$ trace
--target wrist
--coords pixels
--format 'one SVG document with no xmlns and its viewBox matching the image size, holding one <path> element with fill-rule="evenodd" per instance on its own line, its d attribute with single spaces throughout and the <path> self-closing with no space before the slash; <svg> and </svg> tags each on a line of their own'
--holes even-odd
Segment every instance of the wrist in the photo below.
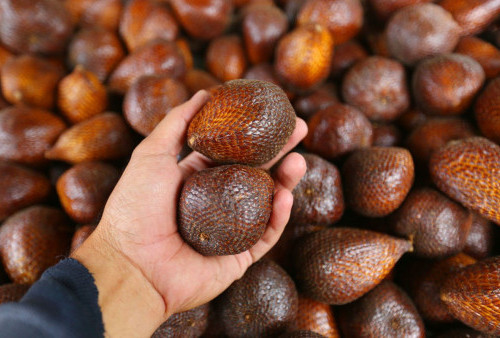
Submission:
<svg viewBox="0 0 500 338">
<path fill-rule="evenodd" d="M 99 293 L 98 301 L 102 314 L 105 330 L 105 336 L 110 337 L 138 336 L 150 336 L 159 325 L 167 319 L 165 303 L 161 296 L 138 268 L 124 255 L 107 243 L 100 232 L 98 227 L 93 233 L 71 256 L 85 266 L 93 276 Z"/>
</svg>

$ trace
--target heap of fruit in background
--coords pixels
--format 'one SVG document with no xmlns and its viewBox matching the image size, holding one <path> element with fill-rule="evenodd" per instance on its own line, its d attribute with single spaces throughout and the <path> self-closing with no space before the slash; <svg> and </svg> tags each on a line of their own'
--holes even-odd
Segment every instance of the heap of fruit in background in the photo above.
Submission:
<svg viewBox="0 0 500 338">
<path fill-rule="evenodd" d="M 0 222 L 0 252 L 5 273 L 1 272 L 0 302 L 18 299 L 43 271 L 69 252 L 73 235 L 73 248 L 80 244 L 98 223 L 102 209 L 135 145 L 173 108 L 201 88 L 217 94 L 220 83 L 241 78 L 267 81 L 282 87 L 298 115 L 308 121 L 309 133 L 298 150 L 303 152 L 308 166 L 306 174 L 295 190 L 292 217 L 281 239 L 267 258 L 253 265 L 246 274 L 214 302 L 171 317 L 154 335 L 160 337 L 280 336 L 287 337 L 475 337 L 500 334 L 500 249 L 497 242 L 500 213 L 500 0 L 44 0 L 1 0 L 0 5 Z M 270 204 L 252 205 L 263 223 Z M 242 104 L 248 98 L 241 94 L 221 109 Z M 186 182 L 186 188 L 205 180 L 201 172 Z M 263 170 L 247 167 L 251 177 L 262 177 Z M 265 195 L 265 184 L 249 184 Z M 198 141 L 194 136 L 189 144 L 200 151 Z M 216 173 L 216 180 L 227 180 L 225 174 Z M 249 149 L 262 146 L 244 142 Z"/>
</svg>

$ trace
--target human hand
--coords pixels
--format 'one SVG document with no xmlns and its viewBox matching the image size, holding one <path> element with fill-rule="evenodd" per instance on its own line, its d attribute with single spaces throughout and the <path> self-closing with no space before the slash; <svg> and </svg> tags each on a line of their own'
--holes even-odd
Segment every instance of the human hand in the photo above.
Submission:
<svg viewBox="0 0 500 338">
<path fill-rule="evenodd" d="M 73 254 L 94 276 L 99 292 L 99 300 L 107 333 L 112 336 L 150 336 L 156 328 L 173 313 L 184 311 L 208 302 L 224 291 L 234 281 L 240 278 L 251 264 L 261 258 L 278 240 L 288 221 L 293 200 L 291 192 L 305 172 L 306 166 L 303 157 L 293 152 L 286 156 L 274 172 L 275 190 L 271 217 L 263 236 L 251 249 L 236 255 L 204 257 L 184 242 L 177 230 L 176 212 L 179 195 L 184 180 L 194 172 L 215 165 L 208 159 L 195 151 L 179 162 L 176 159 L 184 144 L 188 123 L 208 99 L 208 94 L 203 91 L 198 93 L 189 101 L 171 110 L 160 124 L 135 150 L 128 165 L 108 201 L 99 225 L 89 239 Z M 308 131 L 304 120 L 297 119 L 296 128 L 287 144 L 277 157 L 262 167 L 268 169 L 300 142 Z"/>
</svg>

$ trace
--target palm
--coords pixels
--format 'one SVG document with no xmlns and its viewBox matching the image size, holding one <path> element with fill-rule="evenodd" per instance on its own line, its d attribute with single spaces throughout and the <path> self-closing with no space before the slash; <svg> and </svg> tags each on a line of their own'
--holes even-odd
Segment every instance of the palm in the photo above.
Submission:
<svg viewBox="0 0 500 338">
<path fill-rule="evenodd" d="M 100 227 L 107 235 L 111 244 L 137 266 L 162 296 L 168 308 L 182 311 L 202 304 L 214 298 L 244 273 L 249 266 L 271 248 L 277 240 L 288 218 L 291 202 L 289 192 L 297 182 L 305 170 L 303 160 L 296 154 L 290 155 L 281 165 L 277 172 L 274 208 L 268 228 L 260 241 L 253 248 L 238 255 L 206 257 L 199 254 L 183 241 L 177 230 L 176 216 L 177 200 L 183 181 L 194 171 L 204 169 L 211 163 L 199 153 L 193 153 L 177 164 L 176 157 L 183 142 L 187 123 L 207 98 L 198 98 L 170 113 L 168 118 L 174 119 L 176 114 L 182 115 L 181 126 L 173 126 L 165 120 L 136 150 L 128 166 L 108 202 Z M 306 133 L 304 122 L 299 120 L 298 126 L 283 153 L 294 147 Z M 268 168 L 280 158 L 283 154 L 264 166 Z"/>
</svg>

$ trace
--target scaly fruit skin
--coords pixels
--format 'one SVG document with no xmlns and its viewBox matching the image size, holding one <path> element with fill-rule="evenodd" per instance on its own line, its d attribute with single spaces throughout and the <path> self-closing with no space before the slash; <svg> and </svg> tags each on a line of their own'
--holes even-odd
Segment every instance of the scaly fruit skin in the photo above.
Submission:
<svg viewBox="0 0 500 338">
<path fill-rule="evenodd" d="M 187 138 L 189 147 L 218 162 L 257 165 L 265 163 L 275 157 L 287 142 L 295 128 L 296 118 L 293 108 L 286 95 L 281 88 L 271 83 L 257 80 L 234 80 L 228 82 L 212 91 L 212 96 L 192 120 L 189 126 Z"/>
<path fill-rule="evenodd" d="M 203 255 L 230 255 L 239 253 L 249 249 L 260 239 L 268 223 L 272 208 L 274 182 L 268 173 L 261 169 L 240 165 L 226 165 L 203 170 L 191 175 L 186 181 L 181 192 L 178 211 L 179 232 L 186 242 Z"/>
<path fill-rule="evenodd" d="M 69 221 L 64 213 L 58 209 L 42 206 L 34 206 L 22 210 L 8 218 L 3 224 L 0 230 L 0 252 L 2 259 L 3 265 L 10 278 L 16 283 L 31 284 L 35 282 L 47 268 L 57 263 L 61 257 L 67 254 L 69 250 L 72 231 L 68 225 Z"/>
<path fill-rule="evenodd" d="M 500 225 L 500 211 L 498 207 L 500 203 L 500 146 L 482 137 L 473 137 L 450 142 L 432 154 L 429 166 L 432 179 L 439 189 L 468 208 L 476 211 L 484 217 Z"/>
<path fill-rule="evenodd" d="M 371 147 L 355 151 L 347 160 L 342 168 L 344 188 L 344 192 L 346 197 L 347 205 L 357 212 L 368 217 L 383 217 L 395 211 L 403 202 L 412 186 L 414 178 L 414 164 L 411 156 L 408 150 L 396 147 Z"/>
<path fill-rule="evenodd" d="M 209 302 L 205 304 L 184 312 L 176 313 L 170 316 L 154 333 L 151 338 L 193 338 L 200 337 L 206 329 L 208 325 L 209 311 L 210 307 Z"/>
<path fill-rule="evenodd" d="M 424 324 L 415 306 L 406 293 L 393 283 L 387 280 L 381 282 L 377 287 L 358 300 L 339 309 L 339 325 L 343 334 L 347 337 L 357 338 L 366 337 L 397 337 L 425 338 L 425 329 Z"/>
<path fill-rule="evenodd" d="M 71 244 L 70 253 L 74 252 L 91 234 L 95 229 L 97 225 L 84 225 L 78 228 L 77 228 L 73 236 Z"/>
<path fill-rule="evenodd" d="M 331 306 L 327 304 L 319 302 L 303 296 L 299 295 L 299 298 L 297 315 L 292 326 L 295 329 L 304 331 L 306 330 L 311 331 L 326 337 L 335 338 L 339 338 L 340 336 Z"/>
<path fill-rule="evenodd" d="M 500 78 L 496 78 L 490 82 L 477 98 L 474 109 L 477 123 L 480 130 L 483 135 L 499 145 L 500 143 Z"/>
<path fill-rule="evenodd" d="M 479 33 L 495 20 L 500 12 L 500 2 L 496 0 L 442 0 L 438 4 L 449 12 L 460 26 L 462 31 L 461 34 L 464 36 Z"/>
<path fill-rule="evenodd" d="M 279 338 L 321 338 L 328 337 L 312 331 L 304 330 L 298 330 L 294 331 L 291 331 L 279 336 Z"/>
<path fill-rule="evenodd" d="M 452 315 L 469 326 L 479 331 L 490 334 L 496 335 L 500 335 L 500 256 L 495 256 L 466 267 L 453 274 L 448 276 L 441 289 L 441 299 L 447 306 Z"/>
<path fill-rule="evenodd" d="M 29 288 L 30 286 L 26 284 L 22 284 L 10 283 L 9 284 L 5 284 L 0 286 L 0 304 L 9 302 L 13 302 L 18 301 L 22 298 Z"/>
<path fill-rule="evenodd" d="M 473 36 L 465 36 L 460 41 L 455 49 L 455 53 L 466 55 L 476 60 L 482 67 L 485 73 L 486 79 L 492 79 L 496 77 L 500 74 L 500 50 L 492 44 Z"/>
<path fill-rule="evenodd" d="M 292 323 L 297 313 L 298 295 L 292 278 L 278 265 L 272 261 L 264 259 L 253 264 L 246 272 L 242 278 L 234 282 L 221 296 L 221 316 L 225 329 L 226 334 L 231 337 L 274 337 L 286 330 Z"/>
<path fill-rule="evenodd" d="M 339 305 L 348 303 L 357 299 L 372 289 L 388 274 L 399 259 L 406 252 L 411 251 L 412 247 L 409 241 L 376 232 L 351 228 L 329 228 L 312 234 L 300 240 L 295 249 L 295 255 L 296 280 L 301 291 L 306 295 L 316 300 L 333 305 Z"/>
</svg>

